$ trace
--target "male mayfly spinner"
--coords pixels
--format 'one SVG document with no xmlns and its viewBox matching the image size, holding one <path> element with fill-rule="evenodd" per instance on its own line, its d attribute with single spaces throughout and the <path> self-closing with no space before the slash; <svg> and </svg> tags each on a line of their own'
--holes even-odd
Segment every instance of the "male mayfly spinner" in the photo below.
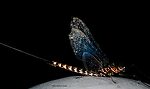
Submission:
<svg viewBox="0 0 150 89">
<path fill-rule="evenodd" d="M 74 67 L 70 65 L 59 63 L 55 61 L 50 61 L 48 60 L 37 56 L 26 52 L 8 45 L 4 44 L 5 43 L 0 43 L 0 45 L 2 45 L 9 48 L 25 54 L 36 58 L 44 61 L 50 65 L 52 66 L 61 68 L 74 72 L 84 75 L 89 76 L 112 76 L 110 75 L 121 73 L 119 72 L 124 71 L 125 67 L 118 67 L 111 65 L 109 65 L 109 60 L 99 47 L 98 45 L 92 36 L 92 35 L 86 25 L 78 18 L 74 17 L 70 24 L 71 26 L 71 33 L 69 35 L 70 42 L 73 50 L 77 58 L 78 59 L 82 61 L 84 61 L 83 62 L 85 69 L 77 68 L 79 67 Z"/>
</svg>

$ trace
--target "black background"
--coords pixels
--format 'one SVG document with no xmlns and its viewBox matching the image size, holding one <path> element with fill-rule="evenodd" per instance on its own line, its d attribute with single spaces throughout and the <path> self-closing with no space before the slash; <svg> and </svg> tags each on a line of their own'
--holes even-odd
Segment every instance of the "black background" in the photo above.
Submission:
<svg viewBox="0 0 150 89">
<path fill-rule="evenodd" d="M 54 60 L 68 64 L 77 66 L 83 64 L 76 59 L 72 50 L 69 42 L 68 35 L 70 32 L 70 22 L 73 16 L 82 19 L 84 23 L 88 26 L 95 39 L 100 46 L 102 50 L 106 53 L 110 60 L 115 62 L 121 65 L 126 66 L 127 70 L 126 75 L 136 76 L 136 79 L 141 79 L 144 81 L 149 82 L 150 73 L 148 72 L 149 68 L 149 25 L 148 27 L 149 17 L 148 12 L 145 7 L 138 5 L 136 6 L 119 4 L 121 5 L 93 5 L 97 7 L 93 7 L 90 5 L 85 6 L 76 4 L 74 5 L 70 4 L 67 8 L 62 8 L 66 5 L 59 6 L 61 5 L 52 5 L 37 4 L 35 3 L 30 5 L 26 4 L 8 5 L 4 5 L 2 8 L 1 24 L 0 37 L 0 42 L 4 43 L 27 52 L 33 54 L 51 61 Z M 77 75 L 77 74 L 66 71 L 58 68 L 54 68 L 48 65 L 44 61 L 29 56 L 0 45 L 0 58 L 2 67 L 2 78 L 4 78 L 4 83 L 12 86 L 13 87 L 22 89 L 31 87 L 38 84 L 63 77 Z"/>
</svg>

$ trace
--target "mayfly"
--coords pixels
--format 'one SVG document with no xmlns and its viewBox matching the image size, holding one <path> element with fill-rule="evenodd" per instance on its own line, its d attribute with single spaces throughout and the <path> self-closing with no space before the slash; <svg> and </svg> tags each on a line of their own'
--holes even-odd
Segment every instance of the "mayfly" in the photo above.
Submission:
<svg viewBox="0 0 150 89">
<path fill-rule="evenodd" d="M 70 42 L 73 50 L 77 58 L 77 59 L 82 60 L 84 65 L 85 69 L 83 69 L 69 65 L 60 63 L 55 61 L 50 61 L 48 60 L 37 56 L 21 50 L 8 45 L 3 43 L 0 43 L 0 45 L 2 45 L 9 48 L 25 54 L 36 58 L 44 61 L 50 65 L 52 66 L 61 68 L 74 72 L 84 75 L 89 76 L 111 76 L 111 75 L 119 73 L 125 69 L 125 67 L 118 67 L 109 65 L 109 60 L 106 56 L 101 50 L 96 42 L 92 36 L 92 35 L 86 25 L 78 18 L 74 17 L 70 24 L 71 26 L 71 33 L 69 35 Z"/>
</svg>

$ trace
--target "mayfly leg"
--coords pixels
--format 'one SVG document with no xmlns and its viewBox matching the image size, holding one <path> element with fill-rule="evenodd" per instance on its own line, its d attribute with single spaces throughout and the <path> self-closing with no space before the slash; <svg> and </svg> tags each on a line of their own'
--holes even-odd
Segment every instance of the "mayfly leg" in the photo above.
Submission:
<svg viewBox="0 0 150 89">
<path fill-rule="evenodd" d="M 116 84 L 116 83 L 113 79 L 111 75 L 110 77 L 112 81 L 112 82 Z"/>
</svg>

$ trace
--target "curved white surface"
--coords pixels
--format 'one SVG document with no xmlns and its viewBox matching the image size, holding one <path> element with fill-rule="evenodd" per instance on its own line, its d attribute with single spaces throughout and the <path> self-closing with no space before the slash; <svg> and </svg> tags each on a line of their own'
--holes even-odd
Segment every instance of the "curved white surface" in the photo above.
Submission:
<svg viewBox="0 0 150 89">
<path fill-rule="evenodd" d="M 150 89 L 150 87 L 147 86 L 142 83 L 142 82 L 129 79 L 116 77 L 112 77 L 112 79 L 109 77 L 97 77 L 81 76 L 83 77 L 77 76 L 71 76 L 73 77 L 68 77 L 55 80 L 51 81 L 35 86 L 29 89 Z M 114 80 L 116 83 L 113 82 Z M 113 81 L 112 80 L 113 78 Z"/>
</svg>

